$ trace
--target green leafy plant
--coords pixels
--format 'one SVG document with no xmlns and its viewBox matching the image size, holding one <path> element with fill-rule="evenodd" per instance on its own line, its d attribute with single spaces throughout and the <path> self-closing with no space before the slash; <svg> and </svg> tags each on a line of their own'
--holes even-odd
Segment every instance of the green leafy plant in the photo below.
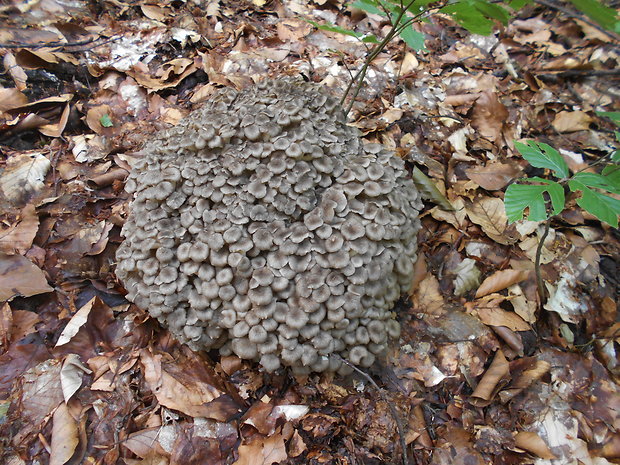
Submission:
<svg viewBox="0 0 620 465">
<path fill-rule="evenodd" d="M 620 194 L 620 165 L 610 162 L 600 174 L 583 171 L 570 175 L 569 168 L 559 152 L 547 144 L 530 141 L 526 144 L 515 142 L 516 148 L 531 165 L 537 168 L 549 169 L 556 180 L 537 177 L 527 178 L 521 182 L 512 184 L 506 190 L 504 201 L 506 214 L 510 223 L 519 220 L 525 216 L 532 221 L 543 221 L 561 213 L 565 209 L 566 198 L 565 191 L 566 187 L 579 196 L 576 201 L 579 206 L 600 220 L 618 228 L 618 217 L 620 213 L 620 200 L 608 194 Z M 618 151 L 611 155 L 611 162 L 618 161 Z M 527 208 L 528 214 L 524 215 Z"/>
</svg>

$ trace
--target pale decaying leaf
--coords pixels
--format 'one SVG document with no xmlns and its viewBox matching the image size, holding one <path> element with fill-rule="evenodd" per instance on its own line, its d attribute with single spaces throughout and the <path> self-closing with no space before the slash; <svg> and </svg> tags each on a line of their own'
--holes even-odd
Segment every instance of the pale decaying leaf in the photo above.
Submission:
<svg viewBox="0 0 620 465">
<path fill-rule="evenodd" d="M 53 418 L 52 438 L 49 465 L 64 465 L 71 459 L 79 443 L 78 428 L 78 424 L 65 403 L 61 403 L 54 413 Z"/>
<path fill-rule="evenodd" d="M 48 285 L 47 280 L 43 271 L 28 259 L 20 255 L 10 255 L 0 252 L 0 301 L 7 301 L 18 295 L 26 297 L 53 291 L 53 288 Z"/>
<path fill-rule="evenodd" d="M 506 269 L 495 272 L 484 280 L 476 292 L 475 298 L 478 298 L 507 288 L 512 285 L 520 282 L 528 278 L 530 272 L 525 270 Z"/>
<path fill-rule="evenodd" d="M 486 235 L 495 241 L 501 244 L 508 245 L 513 244 L 516 240 L 512 237 L 514 227 L 508 225 L 508 220 L 506 216 L 503 201 L 495 197 L 479 197 L 472 202 L 466 205 L 466 211 L 471 221 L 480 226 Z"/>
<path fill-rule="evenodd" d="M 470 258 L 465 258 L 453 271 L 454 276 L 455 274 L 454 283 L 455 288 L 454 291 L 455 295 L 462 295 L 470 290 L 475 288 L 479 283 L 481 274 L 476 265 L 476 261 Z"/>
<path fill-rule="evenodd" d="M 44 186 L 44 180 L 47 173 L 51 166 L 50 162 L 45 156 L 40 153 L 31 153 L 29 154 L 21 154 L 10 158 L 7 163 L 5 170 L 0 176 L 0 189 L 7 199 L 15 204 L 25 201 L 32 195 L 41 190 Z"/>
<path fill-rule="evenodd" d="M 550 294 L 548 301 L 544 306 L 545 310 L 556 312 L 562 320 L 568 323 L 578 323 L 583 313 L 587 312 L 587 305 L 584 299 L 578 294 L 577 287 L 578 282 L 575 276 L 568 271 L 563 271 L 559 280 L 553 285 L 545 283 Z"/>
<path fill-rule="evenodd" d="M 70 354 L 66 356 L 61 369 L 60 376 L 62 390 L 65 402 L 68 402 L 80 388 L 82 384 L 82 378 L 84 373 L 92 374 L 91 370 L 82 364 L 78 355 L 76 354 Z"/>
<path fill-rule="evenodd" d="M 6 229 L 0 229 L 0 251 L 11 255 L 15 253 L 24 254 L 30 248 L 38 230 L 39 224 L 39 220 L 34 205 L 28 205 L 20 212 L 20 219 L 17 223 Z"/>
<path fill-rule="evenodd" d="M 91 310 L 97 297 L 94 297 L 78 310 L 63 330 L 57 342 L 55 347 L 58 347 L 67 343 L 77 334 L 79 330 L 87 321 Z"/>
</svg>

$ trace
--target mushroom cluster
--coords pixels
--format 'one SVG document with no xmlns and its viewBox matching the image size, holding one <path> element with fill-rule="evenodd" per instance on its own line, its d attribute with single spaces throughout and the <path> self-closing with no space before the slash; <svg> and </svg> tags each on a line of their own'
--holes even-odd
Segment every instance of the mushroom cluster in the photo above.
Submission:
<svg viewBox="0 0 620 465">
<path fill-rule="evenodd" d="M 268 372 L 287 365 L 299 373 L 349 370 L 334 353 L 356 365 L 367 367 L 385 350 L 388 338 L 398 336 L 400 329 L 392 314 L 393 303 L 410 288 L 417 247 L 419 195 L 404 169 L 403 161 L 379 144 L 363 144 L 356 129 L 347 126 L 337 101 L 312 84 L 293 79 L 267 80 L 241 92 L 223 88 L 207 104 L 147 144 L 126 183 L 126 190 L 134 195 L 123 231 L 125 239 L 117 251 L 117 275 L 128 291 L 127 298 L 169 328 L 178 339 L 196 349 L 212 349 L 259 362 Z"/>
</svg>

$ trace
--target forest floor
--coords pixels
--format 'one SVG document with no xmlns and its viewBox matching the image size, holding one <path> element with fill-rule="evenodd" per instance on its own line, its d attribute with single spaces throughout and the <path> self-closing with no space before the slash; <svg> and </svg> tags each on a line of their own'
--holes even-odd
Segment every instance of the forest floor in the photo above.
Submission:
<svg viewBox="0 0 620 465">
<path fill-rule="evenodd" d="M 620 419 L 617 304 L 620 274 L 620 237 L 617 231 L 581 211 L 570 197 L 568 210 L 553 220 L 541 254 L 541 274 L 551 298 L 540 306 L 534 270 L 535 251 L 545 225 L 524 221 L 509 225 L 502 205 L 505 188 L 520 176 L 545 173 L 531 169 L 514 148 L 514 140 L 538 140 L 558 148 L 573 171 L 582 169 L 613 150 L 614 125 L 595 111 L 611 111 L 618 102 L 618 43 L 584 21 L 546 7 L 528 6 L 488 38 L 469 34 L 445 16 L 436 15 L 418 27 L 427 36 L 426 51 L 415 53 L 396 40 L 373 64 L 349 119 L 369 141 L 379 141 L 428 175 L 450 205 L 427 202 L 422 215 L 419 256 L 411 295 L 398 306 L 403 335 L 384 360 L 363 375 L 294 377 L 284 370 L 268 375 L 255 364 L 213 353 L 199 355 L 178 344 L 145 313 L 127 302 L 113 271 L 129 196 L 123 190 L 130 155 L 155 133 L 175 123 L 222 86 L 241 88 L 263 78 L 290 75 L 321 83 L 340 96 L 350 77 L 363 63 L 367 49 L 352 37 L 316 29 L 302 17 L 384 36 L 390 27 L 378 17 L 346 9 L 341 0 L 137 2 L 115 0 L 104 2 L 41 0 L 0 7 L 0 52 L 4 65 L 0 85 L 0 461 L 5 464 L 236 464 L 403 464 L 402 442 L 410 464 L 456 465 L 513 464 L 601 465 L 620 462 Z"/>
</svg>

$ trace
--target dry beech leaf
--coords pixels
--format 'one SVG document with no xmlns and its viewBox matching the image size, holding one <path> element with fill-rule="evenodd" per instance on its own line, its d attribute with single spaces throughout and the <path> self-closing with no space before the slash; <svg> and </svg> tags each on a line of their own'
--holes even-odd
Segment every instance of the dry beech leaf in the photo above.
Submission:
<svg viewBox="0 0 620 465">
<path fill-rule="evenodd" d="M 43 125 L 37 129 L 44 135 L 51 137 L 60 137 L 66 126 L 69 117 L 70 111 L 70 105 L 71 104 L 67 103 L 64 108 L 60 118 L 57 123 Z"/>
<path fill-rule="evenodd" d="M 0 112 L 3 112 L 17 108 L 27 104 L 29 99 L 21 92 L 15 88 L 0 88 Z"/>
<path fill-rule="evenodd" d="M 504 164 L 497 162 L 489 162 L 485 167 L 478 166 L 474 166 L 465 170 L 468 177 L 484 189 L 489 191 L 500 190 L 507 186 L 512 180 L 519 176 L 521 169 L 516 163 L 508 164 Z"/>
<path fill-rule="evenodd" d="M 488 90 L 480 93 L 479 97 L 474 104 L 473 108 L 471 125 L 484 137 L 494 142 L 498 143 L 502 141 L 502 132 L 504 125 L 508 119 L 509 113 L 503 103 L 501 103 L 496 93 L 492 91 Z"/>
<path fill-rule="evenodd" d="M 501 350 L 498 350 L 492 362 L 475 389 L 471 396 L 471 400 L 474 405 L 480 406 L 487 405 L 498 391 L 503 387 L 503 382 L 509 377 L 509 364 Z"/>
<path fill-rule="evenodd" d="M 28 77 L 22 67 L 17 64 L 15 56 L 12 53 L 8 52 L 4 55 L 3 63 L 5 71 L 6 69 L 14 82 L 16 87 L 19 91 L 23 91 L 27 88 L 27 84 L 26 84 Z"/>
<path fill-rule="evenodd" d="M 557 458 L 551 451 L 547 445 L 537 433 L 533 432 L 527 432 L 523 431 L 521 432 L 517 432 L 515 436 L 515 445 L 520 448 L 529 452 L 543 459 L 552 460 Z"/>
<path fill-rule="evenodd" d="M 453 209 L 448 211 L 438 206 L 433 207 L 430 211 L 431 216 L 438 221 L 444 221 L 452 225 L 456 229 L 463 232 L 465 229 L 467 216 L 463 199 L 458 197 L 451 202 Z"/>
<path fill-rule="evenodd" d="M 38 230 L 39 224 L 39 220 L 34 205 L 27 205 L 20 213 L 21 219 L 12 227 L 6 230 L 0 230 L 0 251 L 11 255 L 16 253 L 23 254 L 30 248 Z"/>
<path fill-rule="evenodd" d="M 171 445 L 175 442 L 177 435 L 176 426 L 165 426 L 149 428 L 130 434 L 126 440 L 121 444 L 140 458 L 145 458 L 154 453 L 161 454 L 165 452 L 159 441 L 162 440 L 171 440 Z"/>
<path fill-rule="evenodd" d="M 507 311 L 499 307 L 499 302 L 505 299 L 502 295 L 497 299 L 491 299 L 485 303 L 477 303 L 475 307 L 477 315 L 485 325 L 498 327 L 502 326 L 508 328 L 513 331 L 527 331 L 531 329 L 528 323 L 515 313 Z"/>
<path fill-rule="evenodd" d="M 552 124 L 557 131 L 562 133 L 569 132 L 573 132 L 583 130 L 588 130 L 590 124 L 593 120 L 586 112 L 580 111 L 562 111 L 557 113 Z"/>
<path fill-rule="evenodd" d="M 445 305 L 442 293 L 440 292 L 439 283 L 434 275 L 428 274 L 420 283 L 413 295 L 412 298 L 416 311 L 431 315 L 442 315 L 445 311 Z"/>
<path fill-rule="evenodd" d="M 78 424 L 71 414 L 68 407 L 65 403 L 61 403 L 53 414 L 53 421 L 51 447 L 49 465 L 64 465 L 71 459 L 79 443 Z"/>
<path fill-rule="evenodd" d="M 484 280 L 478 289 L 475 296 L 477 298 L 505 289 L 514 284 L 521 282 L 529 277 L 530 272 L 525 270 L 520 270 L 508 269 L 495 272 Z"/>
<path fill-rule="evenodd" d="M 154 354 L 144 348 L 140 353 L 140 360 L 144 368 L 144 377 L 147 384 L 161 405 L 171 409 L 177 410 L 193 417 L 211 417 L 213 413 L 208 404 L 222 395 L 222 392 L 213 386 L 201 380 L 194 380 L 190 383 L 183 383 L 167 372 L 162 363 L 162 354 Z"/>
<path fill-rule="evenodd" d="M 86 122 L 91 130 L 98 134 L 107 133 L 111 132 L 111 129 L 103 126 L 101 122 L 103 117 L 107 116 L 110 117 L 112 113 L 110 106 L 105 104 L 90 108 L 87 113 L 86 118 Z M 81 162 L 83 160 L 77 160 Z"/>
<path fill-rule="evenodd" d="M 68 343 L 78 332 L 83 325 L 87 322 L 90 312 L 95 302 L 96 297 L 94 297 L 78 310 L 65 327 L 62 332 L 55 346 L 58 347 Z"/>
<path fill-rule="evenodd" d="M 514 232 L 514 225 L 508 226 L 508 220 L 506 216 L 503 202 L 501 199 L 493 197 L 479 197 L 473 201 L 466 204 L 466 211 L 471 221 L 480 226 L 486 235 L 498 243 L 505 245 L 513 244 L 516 240 L 512 236 Z"/>
<path fill-rule="evenodd" d="M 238 449 L 239 458 L 232 465 L 270 465 L 280 463 L 288 458 L 285 445 L 285 438 L 282 432 L 277 432 L 268 438 L 259 437 L 248 444 L 241 444 Z"/>
<path fill-rule="evenodd" d="M 63 362 L 60 375 L 62 390 L 65 402 L 69 402 L 72 397 L 80 388 L 82 384 L 82 378 L 84 373 L 92 374 L 92 371 L 82 364 L 78 355 L 76 354 L 68 354 Z"/>
<path fill-rule="evenodd" d="M 41 320 L 38 314 L 34 312 L 22 310 L 13 310 L 12 315 L 12 320 L 11 341 L 18 341 L 22 339 L 26 336 L 36 331 L 35 325 L 41 321 Z"/>
<path fill-rule="evenodd" d="M 53 288 L 48 285 L 47 280 L 43 271 L 29 260 L 21 255 L 10 255 L 0 252 L 0 301 L 7 301 L 18 295 L 26 297 L 53 291 Z"/>
<path fill-rule="evenodd" d="M 542 360 L 538 360 L 534 357 L 527 357 L 518 359 L 510 363 L 510 368 L 513 379 L 509 386 L 504 390 L 499 393 L 500 400 L 504 403 L 508 402 L 539 379 L 550 370 L 551 366 L 549 362 Z"/>
</svg>

